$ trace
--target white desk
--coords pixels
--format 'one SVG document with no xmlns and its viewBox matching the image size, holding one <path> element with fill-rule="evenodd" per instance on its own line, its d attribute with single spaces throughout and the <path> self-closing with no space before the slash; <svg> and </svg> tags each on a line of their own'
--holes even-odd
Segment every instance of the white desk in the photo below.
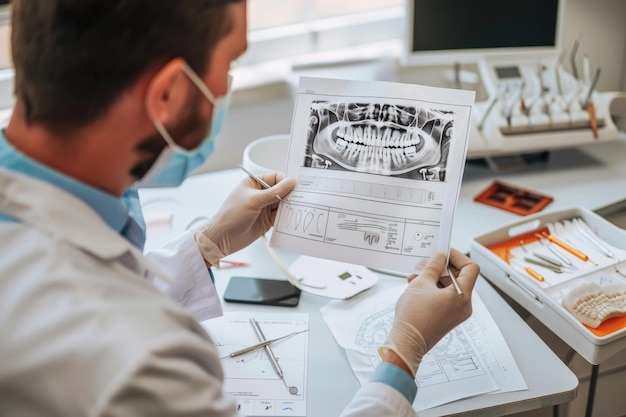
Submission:
<svg viewBox="0 0 626 417">
<path fill-rule="evenodd" d="M 467 252 L 471 237 L 519 218 L 514 215 L 473 201 L 474 196 L 484 189 L 495 177 L 552 195 L 556 200 L 547 208 L 554 209 L 576 206 L 594 208 L 603 206 L 626 196 L 626 142 L 587 146 L 582 153 L 574 150 L 555 151 L 547 163 L 539 163 L 523 172 L 507 173 L 494 173 L 488 169 L 469 165 L 466 170 L 454 226 L 453 246 Z M 421 416 L 451 415 L 455 414 L 496 416 L 510 414 L 566 402 L 575 398 L 578 382 L 576 377 L 493 289 L 485 280 L 481 279 L 477 286 L 477 291 L 491 312 L 507 341 L 529 387 L 524 391 L 480 396 L 455 402 L 421 412 Z M 319 309 L 327 303 L 328 299 L 303 293 L 299 306 L 294 311 L 310 313 L 310 352 L 308 417 L 320 417 L 337 416 L 359 387 L 358 383 L 349 366 L 343 349 L 338 346 L 319 313 Z M 147 212 L 168 211 L 176 213 L 170 233 L 149 234 L 147 248 L 153 248 L 184 229 L 196 217 L 213 213 L 237 181 L 246 175 L 236 169 L 193 177 L 175 190 L 145 190 L 140 193 Z M 218 291 L 222 294 L 230 276 L 237 275 L 282 278 L 282 274 L 266 253 L 263 243 L 259 241 L 230 258 L 251 262 L 251 267 L 219 270 L 216 274 Z M 285 311 L 280 308 L 223 303 L 226 310 L 249 310 L 270 309 Z M 279 252 L 285 263 L 289 264 L 297 255 Z M 382 276 L 379 286 L 400 278 Z"/>
<path fill-rule="evenodd" d="M 452 245 L 463 251 L 469 251 L 470 239 L 517 220 L 521 217 L 511 213 L 473 201 L 474 197 L 486 188 L 495 178 L 552 196 L 555 200 L 543 211 L 565 209 L 579 206 L 592 210 L 626 198 L 626 135 L 618 141 L 609 143 L 589 145 L 575 149 L 567 149 L 551 152 L 548 162 L 538 162 L 521 171 L 503 172 L 496 173 L 485 167 L 479 167 L 469 163 L 466 166 L 457 209 L 454 220 Z"/>
</svg>

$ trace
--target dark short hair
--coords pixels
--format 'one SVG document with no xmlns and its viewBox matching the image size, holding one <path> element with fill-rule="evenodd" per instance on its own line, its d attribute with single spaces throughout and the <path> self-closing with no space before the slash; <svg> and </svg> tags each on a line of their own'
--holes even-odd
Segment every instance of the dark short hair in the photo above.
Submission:
<svg viewBox="0 0 626 417">
<path fill-rule="evenodd" d="M 209 52 L 223 36 L 232 29 L 232 22 L 227 14 L 226 6 L 238 0 L 13 0 L 11 37 L 13 60 L 15 71 L 15 94 L 23 106 L 27 123 L 59 128 L 83 125 L 95 120 L 104 113 L 121 93 L 135 82 L 147 69 L 161 65 L 176 57 L 184 58 L 193 69 L 202 74 L 209 65 L 208 58 Z"/>
</svg>

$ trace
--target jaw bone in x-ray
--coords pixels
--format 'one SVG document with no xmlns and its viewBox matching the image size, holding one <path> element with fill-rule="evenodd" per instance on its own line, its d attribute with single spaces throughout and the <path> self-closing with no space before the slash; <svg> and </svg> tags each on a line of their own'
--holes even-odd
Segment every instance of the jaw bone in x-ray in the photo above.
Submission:
<svg viewBox="0 0 626 417">
<path fill-rule="evenodd" d="M 432 180 L 443 180 L 445 175 L 445 167 L 453 125 L 454 114 L 436 110 L 390 104 L 368 103 L 334 103 L 323 101 L 312 102 L 309 126 L 309 153 L 305 159 L 305 165 L 320 168 L 343 169 L 382 175 L 399 175 L 411 172 L 411 177 Z"/>
</svg>

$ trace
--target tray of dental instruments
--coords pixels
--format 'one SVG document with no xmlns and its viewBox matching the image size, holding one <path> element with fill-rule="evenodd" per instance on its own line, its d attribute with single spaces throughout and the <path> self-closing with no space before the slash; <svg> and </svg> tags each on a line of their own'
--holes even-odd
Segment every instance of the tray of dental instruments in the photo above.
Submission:
<svg viewBox="0 0 626 417">
<path fill-rule="evenodd" d="M 626 348 L 626 267 L 626 232 L 592 211 L 582 208 L 563 210 L 529 216 L 519 221 L 477 237 L 471 241 L 471 255 L 481 266 L 481 275 L 520 304 L 588 361 L 595 364 Z"/>
</svg>

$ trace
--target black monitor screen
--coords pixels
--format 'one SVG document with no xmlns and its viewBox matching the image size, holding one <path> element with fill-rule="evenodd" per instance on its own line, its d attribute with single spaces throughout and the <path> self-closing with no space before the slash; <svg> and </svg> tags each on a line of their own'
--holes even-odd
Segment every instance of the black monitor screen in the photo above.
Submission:
<svg viewBox="0 0 626 417">
<path fill-rule="evenodd" d="M 558 9 L 559 0 L 524 0 L 518 1 L 488 0 L 461 1 L 457 0 L 415 0 L 412 30 L 412 52 L 472 49 L 530 47 L 552 47 L 556 45 Z"/>
</svg>

